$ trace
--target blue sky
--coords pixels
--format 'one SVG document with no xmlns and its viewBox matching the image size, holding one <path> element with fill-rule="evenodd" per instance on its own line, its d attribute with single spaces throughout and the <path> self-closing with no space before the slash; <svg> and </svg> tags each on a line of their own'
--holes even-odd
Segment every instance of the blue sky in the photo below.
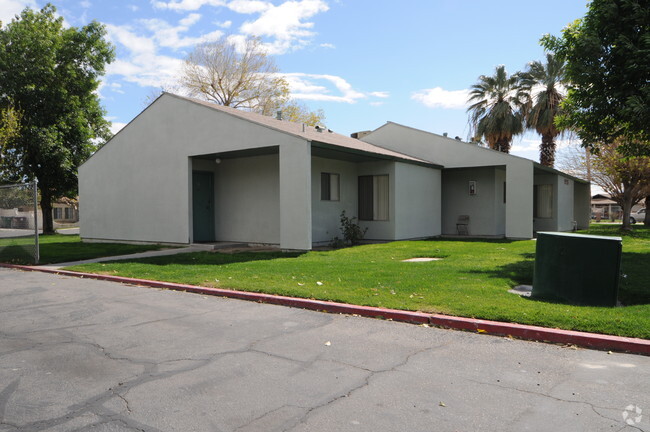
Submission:
<svg viewBox="0 0 650 432">
<path fill-rule="evenodd" d="M 482 74 L 491 75 L 497 65 L 504 64 L 510 73 L 523 69 L 529 61 L 542 59 L 543 51 L 538 42 L 544 33 L 558 34 L 565 25 L 586 14 L 586 0 L 548 0 L 542 3 L 517 0 L 405 0 L 398 2 L 374 0 L 102 0 L 59 0 L 52 2 L 69 25 L 79 26 L 95 20 L 106 24 L 110 41 L 116 46 L 117 60 L 109 66 L 99 94 L 116 131 L 146 107 L 146 100 L 162 86 L 172 87 L 183 59 L 196 43 L 218 39 L 227 35 L 260 35 L 282 71 L 287 74 L 293 96 L 312 109 L 324 109 L 328 128 L 343 134 L 377 128 L 388 120 L 429 131 L 467 138 L 469 133 L 466 110 L 466 91 Z M 39 0 L 0 0 L 0 20 L 6 23 L 26 6 L 41 8 L 46 2 Z M 537 160 L 538 136 L 531 133 L 515 140 L 512 153 Z"/>
</svg>

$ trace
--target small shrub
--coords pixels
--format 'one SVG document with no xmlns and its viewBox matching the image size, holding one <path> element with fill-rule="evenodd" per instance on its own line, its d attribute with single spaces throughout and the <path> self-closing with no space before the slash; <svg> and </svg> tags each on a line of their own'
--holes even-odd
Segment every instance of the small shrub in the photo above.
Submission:
<svg viewBox="0 0 650 432">
<path fill-rule="evenodd" d="M 339 239 L 338 236 L 333 239 L 331 243 L 331 247 L 342 247 L 355 245 L 360 243 L 360 242 L 364 237 L 368 228 L 363 229 L 359 224 L 355 222 L 358 218 L 354 217 L 347 217 L 344 209 L 340 216 L 340 221 L 341 225 L 340 228 L 344 239 Z"/>
</svg>

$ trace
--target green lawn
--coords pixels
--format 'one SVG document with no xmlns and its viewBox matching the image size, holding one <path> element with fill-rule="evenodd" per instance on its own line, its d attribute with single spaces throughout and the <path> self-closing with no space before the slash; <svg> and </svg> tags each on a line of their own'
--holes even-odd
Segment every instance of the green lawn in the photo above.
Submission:
<svg viewBox="0 0 650 432">
<path fill-rule="evenodd" d="M 619 297 L 627 306 L 614 308 L 577 306 L 527 299 L 506 292 L 514 285 L 532 283 L 535 241 L 469 241 L 443 240 L 411 241 L 362 246 L 332 251 L 300 253 L 269 252 L 232 254 L 214 253 L 197 253 L 137 260 L 76 266 L 72 270 L 101 273 L 230 289 L 236 289 L 399 309 L 423 311 L 635 337 L 650 338 L 650 228 L 636 227 L 634 233 L 624 236 L 622 271 L 625 275 L 621 283 Z M 593 227 L 589 234 L 606 235 L 620 235 L 615 225 Z M 407 263 L 400 260 L 415 257 L 440 257 L 440 261 Z"/>
<path fill-rule="evenodd" d="M 40 264 L 50 264 L 68 262 L 110 256 L 114 256 L 160 249 L 159 245 L 141 245 L 106 243 L 81 243 L 79 235 L 43 235 L 39 236 L 40 250 Z M 34 264 L 30 252 L 34 241 L 32 236 L 24 238 L 10 238 L 0 239 L 0 262 L 16 264 Z"/>
</svg>

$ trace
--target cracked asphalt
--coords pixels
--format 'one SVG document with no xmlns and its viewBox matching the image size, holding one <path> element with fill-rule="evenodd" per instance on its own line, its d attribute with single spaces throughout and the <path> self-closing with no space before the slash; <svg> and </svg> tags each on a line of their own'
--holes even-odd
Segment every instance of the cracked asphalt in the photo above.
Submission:
<svg viewBox="0 0 650 432">
<path fill-rule="evenodd" d="M 518 431 L 650 431 L 650 357 L 586 350 L 364 318 L 329 314 L 235 300 L 0 268 L 0 431 L 239 431 Z"/>
</svg>

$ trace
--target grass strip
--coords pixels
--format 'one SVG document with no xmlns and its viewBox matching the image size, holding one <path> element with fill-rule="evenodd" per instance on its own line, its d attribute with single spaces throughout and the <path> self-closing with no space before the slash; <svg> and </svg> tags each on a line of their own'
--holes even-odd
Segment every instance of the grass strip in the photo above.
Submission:
<svg viewBox="0 0 650 432">
<path fill-rule="evenodd" d="M 395 242 L 328 251 L 313 251 L 305 253 L 251 252 L 232 254 L 204 252 L 152 258 L 75 266 L 71 270 L 283 295 L 364 305 L 453 315 L 615 335 L 650 339 L 650 228 L 638 226 L 633 233 L 624 235 L 622 270 L 619 298 L 626 306 L 613 308 L 569 305 L 520 297 L 506 292 L 515 285 L 532 283 L 535 241 L 483 240 L 463 241 L 443 239 Z M 617 226 L 595 226 L 586 233 L 598 235 L 620 235 Z M 402 262 L 405 258 L 436 257 L 442 260 L 426 262 Z"/>
</svg>

